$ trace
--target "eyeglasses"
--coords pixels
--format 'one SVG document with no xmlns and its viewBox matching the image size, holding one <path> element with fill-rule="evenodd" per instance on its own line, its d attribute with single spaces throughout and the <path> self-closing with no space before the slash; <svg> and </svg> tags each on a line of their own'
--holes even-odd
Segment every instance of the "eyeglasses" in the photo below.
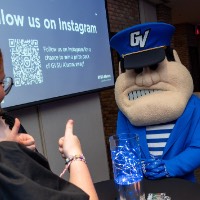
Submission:
<svg viewBox="0 0 200 200">
<path fill-rule="evenodd" d="M 14 80 L 10 77 L 5 77 L 4 79 L 0 81 L 0 83 L 2 86 L 4 90 L 6 96 L 10 91 L 11 90 L 13 83 L 14 85 L 13 81 Z"/>
</svg>

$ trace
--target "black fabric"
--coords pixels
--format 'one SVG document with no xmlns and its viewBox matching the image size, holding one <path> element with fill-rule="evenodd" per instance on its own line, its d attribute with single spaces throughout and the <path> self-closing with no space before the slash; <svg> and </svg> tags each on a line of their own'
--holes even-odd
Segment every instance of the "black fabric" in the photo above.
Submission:
<svg viewBox="0 0 200 200">
<path fill-rule="evenodd" d="M 67 200 L 88 200 L 89 196 L 80 189 L 74 185 L 68 182 L 51 172 L 49 165 L 47 161 L 40 153 L 32 151 L 25 147 L 15 142 L 9 142 L 5 141 L 0 143 L 0 199 L 3 200 Z"/>
</svg>

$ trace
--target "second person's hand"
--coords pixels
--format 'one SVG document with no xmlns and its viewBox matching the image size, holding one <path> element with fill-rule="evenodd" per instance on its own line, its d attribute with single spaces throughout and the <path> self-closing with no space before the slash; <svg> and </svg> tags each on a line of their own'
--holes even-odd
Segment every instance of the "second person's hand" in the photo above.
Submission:
<svg viewBox="0 0 200 200">
<path fill-rule="evenodd" d="M 82 153 L 81 145 L 79 140 L 77 136 L 73 134 L 73 125 L 74 123 L 72 119 L 68 120 L 66 126 L 65 133 L 64 137 L 62 137 L 60 138 L 58 143 L 59 145 L 59 151 L 61 154 L 63 158 L 64 158 L 76 155 L 81 155 Z"/>
</svg>

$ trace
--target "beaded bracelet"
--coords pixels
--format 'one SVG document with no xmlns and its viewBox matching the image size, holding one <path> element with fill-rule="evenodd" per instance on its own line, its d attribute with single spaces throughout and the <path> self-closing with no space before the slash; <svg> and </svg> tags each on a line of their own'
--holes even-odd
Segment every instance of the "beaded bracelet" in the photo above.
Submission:
<svg viewBox="0 0 200 200">
<path fill-rule="evenodd" d="M 66 171 L 67 170 L 69 170 L 69 168 L 72 162 L 75 161 L 82 161 L 86 163 L 86 160 L 83 154 L 79 155 L 77 155 L 71 156 L 67 158 L 66 157 L 65 163 L 65 167 L 63 171 L 60 175 L 60 177 L 62 177 Z"/>
<path fill-rule="evenodd" d="M 86 160 L 83 154 L 79 155 L 71 156 L 67 158 L 66 159 L 65 165 L 67 165 L 71 164 L 72 161 L 78 160 L 82 161 L 86 163 Z"/>
</svg>

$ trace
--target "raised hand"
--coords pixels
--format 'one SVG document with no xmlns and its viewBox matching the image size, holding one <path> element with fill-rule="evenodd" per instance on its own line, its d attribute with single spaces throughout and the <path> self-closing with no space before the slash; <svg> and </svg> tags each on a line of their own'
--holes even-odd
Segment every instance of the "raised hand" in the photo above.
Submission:
<svg viewBox="0 0 200 200">
<path fill-rule="evenodd" d="M 1 119 L 0 120 L 0 141 L 17 141 L 17 138 L 19 135 L 20 122 L 18 118 L 15 118 L 13 123 L 12 128 L 8 127 L 8 124 L 6 123 L 4 118 L 3 118 Z"/>
<path fill-rule="evenodd" d="M 5 119 L 5 123 L 9 126 L 9 128 L 11 131 L 13 127 L 15 122 L 15 118 L 14 118 L 10 115 L 6 113 L 3 113 L 2 118 L 4 121 Z M 27 133 L 23 126 L 20 124 L 20 127 L 18 132 L 23 133 Z"/>
<path fill-rule="evenodd" d="M 35 150 L 36 146 L 35 147 L 35 142 L 34 138 L 30 135 L 25 133 L 18 133 L 19 131 L 20 126 L 20 122 L 18 118 L 15 118 L 14 124 L 11 131 L 10 132 L 6 134 L 5 138 L 2 140 L 7 141 L 14 141 L 26 146 L 28 148 L 32 150 Z"/>
<path fill-rule="evenodd" d="M 68 120 L 67 125 L 66 123 L 65 136 L 60 138 L 58 143 L 59 145 L 59 151 L 61 154 L 63 158 L 64 158 L 76 155 L 81 155 L 82 153 L 81 145 L 79 140 L 77 136 L 73 134 L 73 120 Z"/>
<path fill-rule="evenodd" d="M 10 139 L 19 143 L 23 145 L 32 150 L 35 150 L 36 146 L 35 147 L 35 142 L 34 138 L 30 135 L 25 133 L 18 133 L 19 131 L 20 126 L 20 122 L 19 119 L 16 118 L 15 121 L 14 125 L 11 131 L 10 138 Z"/>
<path fill-rule="evenodd" d="M 70 182 L 79 187 L 84 191 L 90 196 L 90 200 L 98 200 L 98 197 L 94 187 L 90 173 L 84 158 L 84 159 L 74 159 L 77 155 L 82 155 L 82 151 L 80 142 L 77 136 L 73 134 L 73 120 L 68 120 L 66 124 L 65 135 L 59 139 L 59 150 L 63 158 L 73 158 L 73 161 L 70 161 L 70 163 L 65 165 L 65 167 L 63 171 L 60 176 L 62 176 L 69 167 L 70 165 L 70 171 L 69 182 Z"/>
</svg>

